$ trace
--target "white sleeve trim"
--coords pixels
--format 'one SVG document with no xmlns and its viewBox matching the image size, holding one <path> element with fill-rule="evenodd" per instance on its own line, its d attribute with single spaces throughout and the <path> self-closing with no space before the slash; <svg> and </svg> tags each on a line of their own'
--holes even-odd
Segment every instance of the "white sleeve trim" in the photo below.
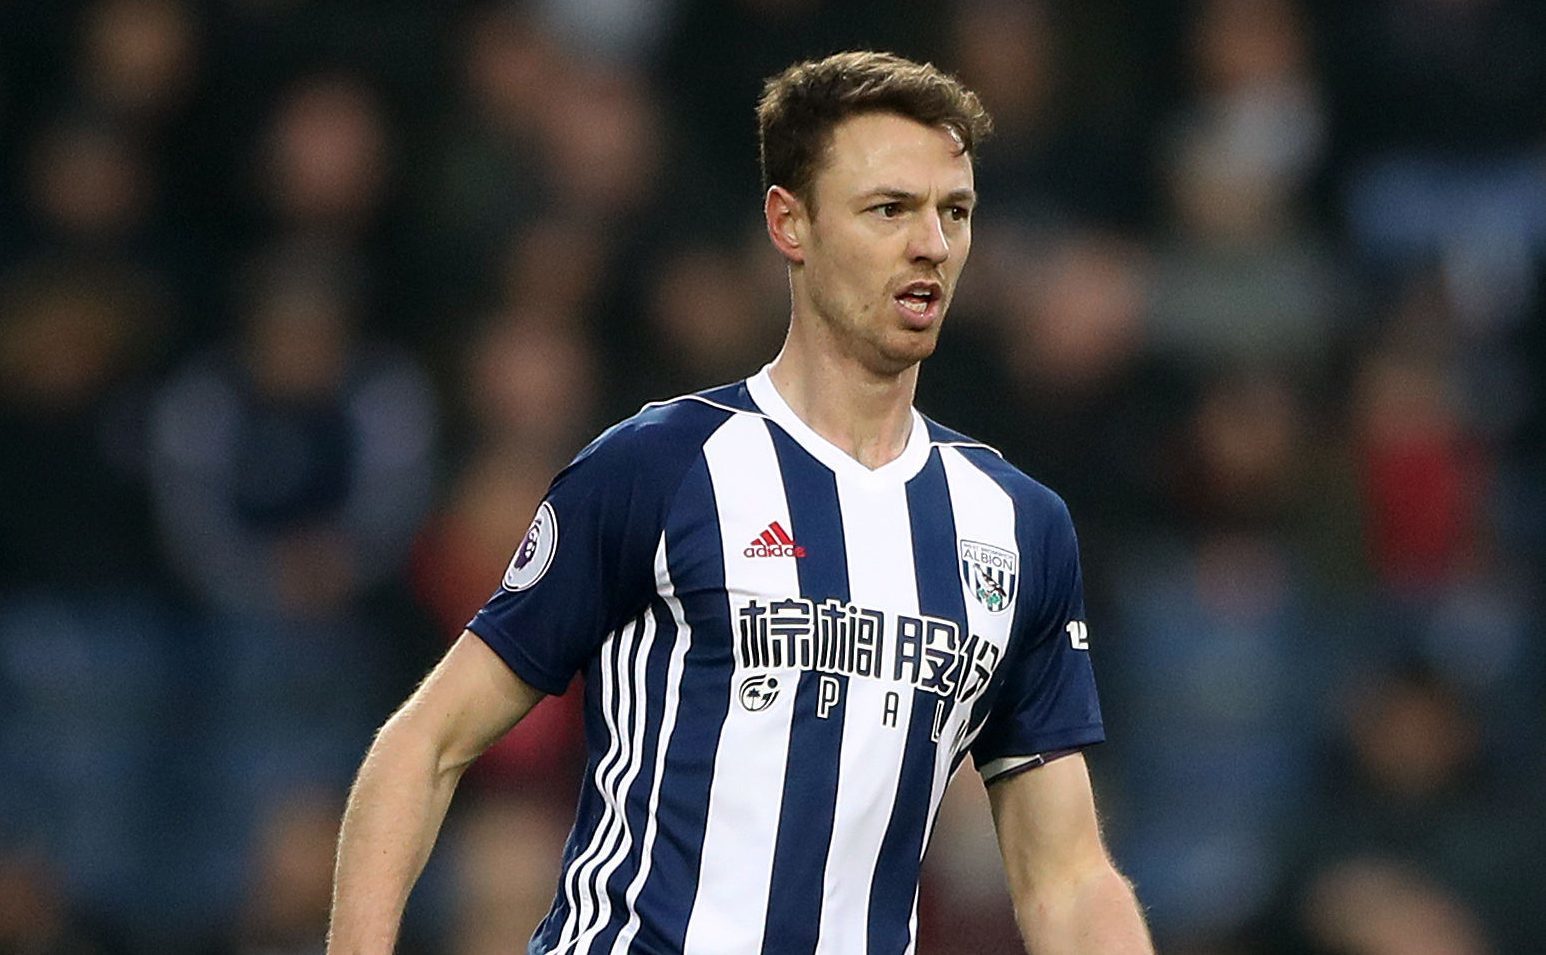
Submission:
<svg viewBox="0 0 1546 955">
<path fill-rule="evenodd" d="M 1019 769 L 1038 766 L 1046 761 L 1041 753 L 1036 755 L 1007 757 L 992 760 L 980 767 L 979 772 L 985 783 L 990 781 L 997 777 Z"/>
</svg>

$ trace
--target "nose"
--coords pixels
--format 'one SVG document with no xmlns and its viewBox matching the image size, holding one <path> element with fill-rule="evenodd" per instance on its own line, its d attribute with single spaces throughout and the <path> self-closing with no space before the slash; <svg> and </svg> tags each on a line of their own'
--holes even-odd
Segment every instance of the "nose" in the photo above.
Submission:
<svg viewBox="0 0 1546 955">
<path fill-rule="evenodd" d="M 944 223 L 938 211 L 931 208 L 915 218 L 914 226 L 909 237 L 908 253 L 910 261 L 921 261 L 936 265 L 940 264 L 948 259 L 950 252 L 949 242 L 945 234 Z"/>
</svg>

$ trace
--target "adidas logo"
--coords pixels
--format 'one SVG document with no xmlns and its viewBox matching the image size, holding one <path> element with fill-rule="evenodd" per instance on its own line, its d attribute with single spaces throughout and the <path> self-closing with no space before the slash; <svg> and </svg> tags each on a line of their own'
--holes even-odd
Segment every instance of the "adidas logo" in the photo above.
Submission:
<svg viewBox="0 0 1546 955">
<path fill-rule="evenodd" d="M 802 558 L 806 556 L 805 548 L 797 544 L 779 522 L 775 521 L 746 547 L 743 553 L 747 558 L 780 557 L 789 557 Z"/>
</svg>

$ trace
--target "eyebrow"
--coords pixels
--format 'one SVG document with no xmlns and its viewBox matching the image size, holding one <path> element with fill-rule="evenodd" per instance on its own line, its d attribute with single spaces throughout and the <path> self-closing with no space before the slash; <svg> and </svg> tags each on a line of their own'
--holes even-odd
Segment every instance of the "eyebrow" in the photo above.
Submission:
<svg viewBox="0 0 1546 955">
<path fill-rule="evenodd" d="M 881 198 L 899 201 L 917 202 L 922 198 L 920 194 L 896 187 L 879 187 L 862 194 L 862 199 Z M 945 195 L 943 200 L 947 203 L 968 203 L 975 204 L 977 200 L 977 193 L 971 189 L 957 189 Z"/>
</svg>

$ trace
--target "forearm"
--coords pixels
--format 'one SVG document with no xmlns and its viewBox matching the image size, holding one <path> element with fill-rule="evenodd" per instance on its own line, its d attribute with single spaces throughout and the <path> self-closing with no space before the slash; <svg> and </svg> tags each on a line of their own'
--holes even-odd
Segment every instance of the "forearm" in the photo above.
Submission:
<svg viewBox="0 0 1546 955">
<path fill-rule="evenodd" d="M 1016 901 L 1015 909 L 1017 921 L 1028 950 L 1033 955 L 1152 955 L 1154 948 L 1131 885 L 1112 867 L 1108 865 L 1095 869 L 1076 882 L 1050 888 Z"/>
<path fill-rule="evenodd" d="M 407 723 L 408 715 L 401 712 L 386 724 L 366 757 L 351 792 L 343 818 L 337 856 L 332 914 L 327 951 L 331 955 L 385 955 L 393 951 L 406 901 L 431 852 L 463 766 L 445 766 L 435 748 Z"/>
</svg>

